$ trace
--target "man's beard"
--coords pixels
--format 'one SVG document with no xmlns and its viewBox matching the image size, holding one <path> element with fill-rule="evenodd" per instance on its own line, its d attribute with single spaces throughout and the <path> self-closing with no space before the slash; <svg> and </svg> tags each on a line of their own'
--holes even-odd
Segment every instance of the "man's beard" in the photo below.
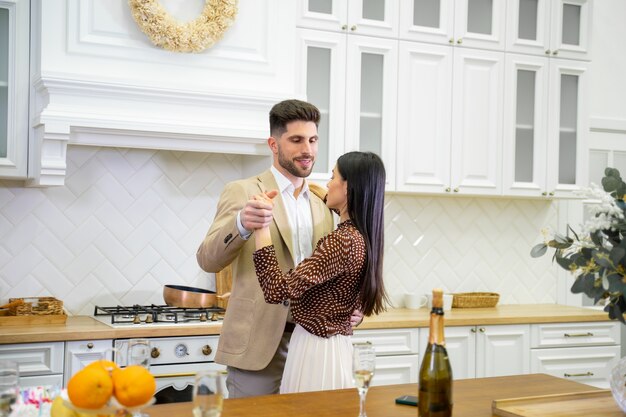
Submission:
<svg viewBox="0 0 626 417">
<path fill-rule="evenodd" d="M 313 157 L 310 157 L 311 161 L 311 165 L 308 169 L 299 167 L 295 164 L 293 160 L 290 160 L 284 157 L 279 147 L 278 155 L 278 159 L 279 165 L 293 175 L 300 178 L 304 178 L 308 177 L 311 173 L 314 166 L 314 161 Z"/>
</svg>

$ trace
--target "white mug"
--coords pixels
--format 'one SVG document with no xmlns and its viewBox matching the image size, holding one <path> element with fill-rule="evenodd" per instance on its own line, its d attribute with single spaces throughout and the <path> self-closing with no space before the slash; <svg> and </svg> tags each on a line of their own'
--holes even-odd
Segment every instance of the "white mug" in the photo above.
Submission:
<svg viewBox="0 0 626 417">
<path fill-rule="evenodd" d="M 451 294 L 445 294 L 444 292 L 443 297 L 443 310 L 446 311 L 450 311 L 452 308 L 453 295 Z M 432 309 L 432 294 L 426 294 L 427 302 L 427 307 L 428 309 Z"/>
<path fill-rule="evenodd" d="M 426 295 L 421 295 L 413 293 L 405 293 L 404 299 L 405 307 L 409 309 L 418 309 L 425 306 L 428 302 L 428 299 Z"/>
</svg>

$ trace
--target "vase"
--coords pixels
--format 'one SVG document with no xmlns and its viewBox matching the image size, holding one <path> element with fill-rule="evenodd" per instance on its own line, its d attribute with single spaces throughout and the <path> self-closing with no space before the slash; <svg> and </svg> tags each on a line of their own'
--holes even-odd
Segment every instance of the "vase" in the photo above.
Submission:
<svg viewBox="0 0 626 417">
<path fill-rule="evenodd" d="M 626 412 L 626 357 L 622 357 L 618 362 L 616 366 L 612 369 L 609 380 L 611 391 L 614 398 L 616 402 L 622 411 Z"/>
</svg>

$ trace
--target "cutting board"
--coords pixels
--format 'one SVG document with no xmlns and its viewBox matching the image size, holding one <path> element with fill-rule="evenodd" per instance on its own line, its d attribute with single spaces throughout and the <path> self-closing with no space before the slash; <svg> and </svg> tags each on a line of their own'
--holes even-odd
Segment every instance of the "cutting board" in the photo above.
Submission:
<svg viewBox="0 0 626 417">
<path fill-rule="evenodd" d="M 232 288 L 232 269 L 231 265 L 229 265 L 221 271 L 216 273 L 216 295 L 220 296 L 226 293 L 230 293 Z M 218 307 L 226 309 L 228 304 L 228 299 L 224 299 L 218 298 L 217 301 Z"/>
<path fill-rule="evenodd" d="M 597 416 L 608 417 L 624 417 L 625 415 L 614 401 L 610 390 L 598 390 L 573 393 L 495 400 L 492 404 L 492 410 L 494 415 L 505 417 L 591 417 Z"/>
</svg>

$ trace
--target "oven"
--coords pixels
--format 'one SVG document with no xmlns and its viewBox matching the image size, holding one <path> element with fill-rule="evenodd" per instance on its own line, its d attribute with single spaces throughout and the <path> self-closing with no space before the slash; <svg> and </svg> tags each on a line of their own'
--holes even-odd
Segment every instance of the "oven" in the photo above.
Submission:
<svg viewBox="0 0 626 417">
<path fill-rule="evenodd" d="M 226 370 L 225 366 L 215 363 L 214 358 L 219 336 L 188 336 L 178 337 L 147 338 L 150 342 L 151 353 L 150 372 L 155 376 L 157 387 L 155 395 L 156 404 L 191 401 L 195 372 L 202 370 Z M 126 354 L 129 339 L 116 339 L 114 343 L 115 351 L 115 362 L 120 366 L 127 366 Z"/>
<path fill-rule="evenodd" d="M 217 335 L 196 336 L 148 337 L 151 352 L 150 372 L 155 376 L 157 387 L 156 404 L 191 401 L 195 373 L 200 370 L 225 370 L 227 367 L 215 363 L 214 358 L 219 338 Z M 96 306 L 94 310 L 94 318 L 114 328 L 137 329 L 173 328 L 177 327 L 194 326 L 200 328 L 205 327 L 208 333 L 216 333 L 208 329 L 222 323 L 225 311 L 221 308 L 182 308 L 163 305 L 133 305 L 105 307 Z M 114 360 L 120 366 L 127 366 L 128 338 L 114 339 Z"/>
</svg>

